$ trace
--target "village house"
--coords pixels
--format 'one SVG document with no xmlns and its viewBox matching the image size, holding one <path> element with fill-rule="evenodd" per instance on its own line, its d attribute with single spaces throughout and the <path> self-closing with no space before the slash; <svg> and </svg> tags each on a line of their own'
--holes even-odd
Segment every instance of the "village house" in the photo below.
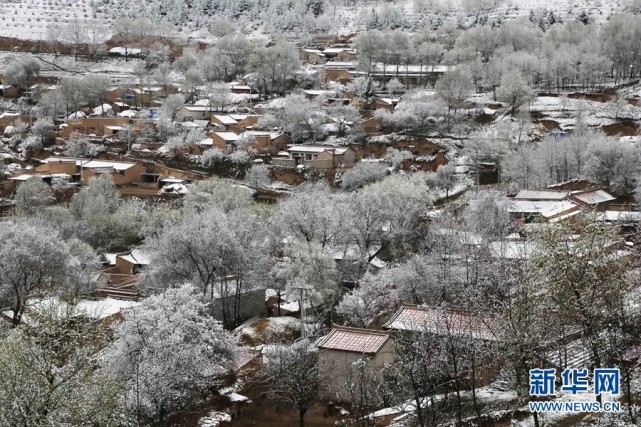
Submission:
<svg viewBox="0 0 641 427">
<path fill-rule="evenodd" d="M 329 383 L 326 389 L 322 390 L 323 398 L 338 402 L 350 403 L 352 399 L 345 385 L 347 379 L 350 375 L 354 362 L 361 360 L 367 361 L 367 369 L 377 375 L 382 375 L 382 370 L 386 364 L 392 364 L 395 359 L 393 341 L 389 333 L 365 329 L 338 326 L 333 325 L 330 333 L 320 340 L 318 344 L 319 354 L 319 366 L 323 369 L 330 370 Z"/>
<path fill-rule="evenodd" d="M 574 219 L 584 212 L 604 212 L 610 209 L 617 210 L 630 210 L 629 206 L 614 205 L 616 198 L 601 189 L 581 191 L 553 190 L 548 189 L 540 190 L 523 189 L 511 200 L 508 211 L 513 219 L 528 222 L 540 219 L 550 222 L 556 222 Z"/>
<path fill-rule="evenodd" d="M 323 53 L 323 52 L 317 49 L 309 48 L 302 48 L 300 51 L 300 58 L 303 63 L 313 64 L 313 65 L 325 63 L 327 59 Z"/>
<path fill-rule="evenodd" d="M 278 156 L 272 159 L 272 164 L 281 166 L 294 167 L 302 165 L 311 169 L 331 169 L 339 167 L 350 168 L 356 163 L 356 154 L 350 147 L 334 147 L 303 145 L 293 145 L 285 151 L 278 153 Z"/>
<path fill-rule="evenodd" d="M 212 115 L 210 121 L 211 125 L 215 127 L 221 128 L 221 130 L 233 132 L 239 134 L 251 129 L 256 124 L 260 118 L 260 115 L 228 114 L 230 115 Z"/>
<path fill-rule="evenodd" d="M 291 141 L 289 136 L 283 133 L 278 132 L 256 131 L 247 131 L 242 134 L 238 134 L 233 132 L 212 132 L 212 139 L 207 139 L 198 143 L 206 149 L 211 140 L 211 145 L 222 150 L 226 153 L 230 153 L 236 150 L 237 143 L 242 139 L 246 139 L 250 141 L 250 147 L 254 149 L 259 154 L 275 154 L 286 147 Z"/>
<path fill-rule="evenodd" d="M 351 48 L 341 47 L 339 48 L 327 48 L 322 51 L 322 53 L 328 60 L 344 62 L 351 62 L 357 60 L 357 54 L 355 50 Z"/>
<path fill-rule="evenodd" d="M 354 72 L 358 66 L 358 62 L 351 62 L 331 61 L 324 64 L 325 83 L 332 81 L 338 82 L 342 84 L 346 84 L 350 82 L 354 76 Z"/>
<path fill-rule="evenodd" d="M 112 137 L 126 130 L 130 124 L 130 119 L 125 117 L 91 117 L 89 118 L 69 119 L 64 127 L 59 133 L 59 137 L 68 138 L 73 134 L 88 135 L 94 135 L 97 137 Z"/>
<path fill-rule="evenodd" d="M 455 66 L 437 65 L 419 65 L 387 64 L 377 63 L 373 65 L 370 76 L 378 81 L 385 83 L 394 78 L 407 85 L 414 86 L 423 84 L 427 81 L 435 81 L 444 75 L 447 71 L 451 70 Z"/>
<path fill-rule="evenodd" d="M 80 161 L 80 172 L 82 185 L 86 185 L 91 177 L 103 174 L 109 174 L 114 184 L 118 186 L 129 185 L 137 183 L 142 181 L 142 177 L 146 171 L 145 167 L 140 163 L 93 160 L 85 161 Z"/>
<path fill-rule="evenodd" d="M 176 120 L 180 122 L 184 121 L 205 120 L 210 120 L 212 113 L 212 108 L 208 105 L 190 105 L 186 104 L 181 107 L 176 113 Z"/>
<path fill-rule="evenodd" d="M 431 307 L 420 307 L 416 305 L 403 304 L 383 326 L 384 329 L 398 333 L 404 333 L 408 334 L 423 333 L 446 338 L 453 337 L 464 340 L 473 340 L 489 344 L 498 341 L 496 321 L 492 318 L 483 316 L 466 310 L 460 310 Z M 477 361 L 479 369 L 476 375 L 478 387 L 488 385 L 498 374 L 500 367 L 496 361 L 488 358 Z"/>
<path fill-rule="evenodd" d="M 150 262 L 148 254 L 140 249 L 135 249 L 129 252 L 115 255 L 115 266 L 118 274 L 131 275 L 139 274 Z"/>
<path fill-rule="evenodd" d="M 230 86 L 230 91 L 232 94 L 236 94 L 251 95 L 253 91 L 254 92 L 250 86 L 246 85 L 240 85 L 236 84 Z"/>
<path fill-rule="evenodd" d="M 395 98 L 378 98 L 375 103 L 375 108 L 378 109 L 382 109 L 386 110 L 390 112 L 393 112 L 400 100 L 401 99 Z"/>
<path fill-rule="evenodd" d="M 478 315 L 469 311 L 430 307 L 421 307 L 409 304 L 403 304 L 383 326 L 384 329 L 399 332 L 425 332 L 440 336 L 454 335 L 460 337 L 467 337 L 483 341 L 497 341 L 496 324 L 494 319 Z"/>
<path fill-rule="evenodd" d="M 602 190 L 598 189 L 596 190 L 582 191 L 569 193 L 568 200 L 579 205 L 581 209 L 589 211 L 597 211 L 602 212 L 608 210 L 611 205 L 616 201 L 616 197 Z"/>
<path fill-rule="evenodd" d="M 213 132 L 212 137 L 198 143 L 204 147 L 202 148 L 209 148 L 215 147 L 221 150 L 226 153 L 230 153 L 235 150 L 235 145 L 241 138 L 242 140 L 242 135 L 232 132 L 226 131 L 228 132 Z M 206 146 L 211 142 L 211 147 Z"/>
</svg>

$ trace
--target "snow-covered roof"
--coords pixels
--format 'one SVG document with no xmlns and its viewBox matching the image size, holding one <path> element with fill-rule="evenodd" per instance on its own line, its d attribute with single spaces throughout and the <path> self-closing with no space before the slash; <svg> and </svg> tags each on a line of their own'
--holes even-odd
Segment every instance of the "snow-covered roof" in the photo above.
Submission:
<svg viewBox="0 0 641 427">
<path fill-rule="evenodd" d="M 311 90 L 303 90 L 303 93 L 313 96 L 326 95 L 334 95 L 335 93 L 335 91 L 327 90 L 313 90 L 309 89 Z"/>
<path fill-rule="evenodd" d="M 120 300 L 112 298 L 95 300 L 80 300 L 73 309 L 73 315 L 83 315 L 95 320 L 103 319 L 118 313 L 123 309 L 139 305 L 141 303 L 134 301 Z M 27 324 L 31 324 L 33 319 L 29 315 L 29 311 L 43 312 L 53 305 L 57 306 L 59 314 L 62 315 L 71 307 L 66 302 L 59 300 L 56 296 L 42 299 L 30 299 L 27 303 L 28 310 L 23 317 L 23 322 Z M 13 317 L 13 310 L 6 310 L 1 313 L 8 317 Z"/>
<path fill-rule="evenodd" d="M 86 116 L 86 114 L 84 112 L 80 111 L 76 111 L 68 116 L 68 119 L 76 119 L 85 118 Z"/>
<path fill-rule="evenodd" d="M 570 193 L 569 191 L 547 190 L 540 190 L 522 189 L 513 199 L 524 200 L 546 200 L 550 201 L 561 200 L 567 198 Z"/>
<path fill-rule="evenodd" d="M 212 146 L 213 144 L 213 139 L 211 138 L 206 138 L 201 140 L 196 144 L 203 146 Z"/>
<path fill-rule="evenodd" d="M 429 307 L 420 307 L 412 305 L 403 305 L 383 327 L 389 329 L 404 331 L 423 331 L 439 335 L 466 335 L 470 334 L 474 339 L 491 340 L 496 340 L 494 319 L 479 316 L 467 311 L 435 308 Z"/>
<path fill-rule="evenodd" d="M 147 253 L 139 249 L 134 249 L 128 254 L 122 255 L 118 255 L 118 257 L 133 264 L 140 265 L 146 265 L 150 264 L 150 259 Z"/>
<path fill-rule="evenodd" d="M 572 193 L 571 197 L 581 202 L 591 205 L 596 205 L 602 203 L 616 200 L 616 198 L 610 194 L 605 191 L 598 189 L 600 190 L 596 190 L 583 192 Z"/>
<path fill-rule="evenodd" d="M 242 136 L 232 132 L 214 132 L 215 136 L 216 135 L 225 141 L 236 141 L 241 140 Z"/>
<path fill-rule="evenodd" d="M 208 105 L 183 105 L 182 109 L 183 108 L 188 111 L 192 111 L 203 112 L 210 111 L 211 107 L 207 104 Z"/>
<path fill-rule="evenodd" d="M 325 56 L 320 50 L 316 49 L 304 48 L 303 51 L 307 53 L 311 53 L 316 54 L 320 56 Z"/>
<path fill-rule="evenodd" d="M 454 66 L 438 65 L 398 65 L 398 73 L 402 75 L 409 73 L 420 73 L 425 74 L 434 72 L 435 73 L 444 73 L 454 69 Z M 373 73 L 381 73 L 385 72 L 386 74 L 393 75 L 397 72 L 397 64 L 389 64 L 377 63 L 373 65 Z"/>
<path fill-rule="evenodd" d="M 350 62 L 334 61 L 330 61 L 326 63 L 325 62 L 324 67 L 328 69 L 354 69 L 358 66 L 358 62 Z"/>
<path fill-rule="evenodd" d="M 342 52 L 345 51 L 352 53 L 356 53 L 354 49 L 348 48 L 327 48 L 322 51 L 325 54 L 337 54 Z"/>
<path fill-rule="evenodd" d="M 134 110 L 125 110 L 119 113 L 118 114 L 119 117 L 136 117 L 138 114 L 138 112 Z"/>
<path fill-rule="evenodd" d="M 340 155 L 345 153 L 347 150 L 347 148 L 334 147 L 320 146 L 295 145 L 293 145 L 287 149 L 288 152 L 319 153 L 326 151 L 332 151 L 336 154 Z"/>
<path fill-rule="evenodd" d="M 24 175 L 13 176 L 15 177 L 10 177 L 9 180 L 14 181 L 26 181 L 34 177 L 36 175 L 22 174 Z"/>
<path fill-rule="evenodd" d="M 580 212 L 578 205 L 569 201 L 565 201 L 557 202 L 554 205 L 540 211 L 541 215 L 546 218 L 553 218 L 561 215 L 564 216 L 574 216 Z"/>
<path fill-rule="evenodd" d="M 111 168 L 117 171 L 124 171 L 136 165 L 136 163 L 130 163 L 109 161 L 95 160 L 89 160 L 91 161 L 83 160 L 77 160 L 76 164 L 84 168 L 93 169 L 106 169 Z"/>
<path fill-rule="evenodd" d="M 538 213 L 548 218 L 566 211 L 569 211 L 575 209 L 579 209 L 577 205 L 566 200 L 554 201 L 545 200 L 541 201 L 525 200 L 512 200 L 508 205 L 508 212 L 513 213 L 522 213 L 531 214 Z"/>
<path fill-rule="evenodd" d="M 107 104 L 103 104 L 93 109 L 91 116 L 99 116 L 104 114 L 106 115 L 113 114 L 113 108 L 111 105 Z"/>
<path fill-rule="evenodd" d="M 272 139 L 273 139 L 283 134 L 278 132 L 260 131 L 254 131 L 246 130 L 243 135 L 245 135 L 253 137 L 262 137 L 267 136 Z"/>
<path fill-rule="evenodd" d="M 318 345 L 318 349 L 324 349 L 328 350 L 352 352 L 364 354 L 375 354 L 382 348 L 389 338 L 389 334 L 384 332 L 364 329 L 334 326 L 331 332 L 320 341 Z"/>
<path fill-rule="evenodd" d="M 214 118 L 220 122 L 225 125 L 234 125 L 238 123 L 238 121 L 228 115 L 213 115 L 212 118 Z"/>
</svg>

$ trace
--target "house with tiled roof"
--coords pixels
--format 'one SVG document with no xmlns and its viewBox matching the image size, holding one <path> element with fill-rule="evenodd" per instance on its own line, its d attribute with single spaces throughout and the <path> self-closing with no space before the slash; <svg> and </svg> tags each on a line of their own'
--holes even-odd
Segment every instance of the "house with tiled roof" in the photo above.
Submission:
<svg viewBox="0 0 641 427">
<path fill-rule="evenodd" d="M 392 364 L 395 358 L 393 340 L 389 332 L 347 327 L 333 325 L 332 329 L 329 334 L 322 338 L 317 344 L 319 351 L 319 364 L 332 372 L 327 389 L 323 391 L 324 397 L 329 400 L 340 402 L 351 403 L 351 397 L 345 386 L 346 380 L 350 375 L 354 362 L 365 359 L 368 369 L 379 375 L 386 364 Z"/>
<path fill-rule="evenodd" d="M 420 307 L 416 305 L 403 304 L 383 327 L 387 330 L 409 332 L 426 332 L 437 335 L 447 336 L 451 335 L 458 336 L 466 336 L 485 341 L 497 341 L 495 320 L 489 317 L 485 317 L 469 311 L 432 307 Z"/>
</svg>

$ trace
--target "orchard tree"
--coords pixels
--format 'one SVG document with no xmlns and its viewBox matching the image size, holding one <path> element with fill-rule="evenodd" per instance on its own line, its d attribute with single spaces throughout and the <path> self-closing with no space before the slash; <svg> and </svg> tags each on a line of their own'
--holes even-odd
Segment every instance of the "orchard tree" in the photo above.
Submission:
<svg viewBox="0 0 641 427">
<path fill-rule="evenodd" d="M 7 66 L 4 73 L 5 79 L 5 84 L 14 86 L 22 93 L 32 86 L 40 72 L 41 67 L 38 61 L 32 57 L 26 57 L 14 62 Z"/>
<path fill-rule="evenodd" d="M 193 405 L 196 400 L 205 398 L 208 391 L 220 384 L 221 378 L 232 365 L 236 350 L 235 338 L 223 329 L 221 325 L 209 315 L 207 306 L 193 286 L 185 285 L 145 299 L 139 306 L 131 308 L 123 313 L 124 321 L 115 327 L 115 341 L 106 349 L 104 358 L 109 372 L 125 383 L 127 389 L 126 399 L 131 409 L 149 420 L 162 422 L 171 412 Z"/>
<path fill-rule="evenodd" d="M 508 104 L 511 110 L 511 114 L 514 115 L 519 107 L 525 103 L 530 101 L 535 95 L 533 90 L 518 71 L 510 71 L 503 75 L 501 79 L 501 83 L 498 89 L 497 94 L 499 100 Z"/>
<path fill-rule="evenodd" d="M 473 90 L 472 76 L 468 68 L 460 66 L 448 71 L 443 77 L 438 80 L 435 86 L 436 91 L 441 98 L 445 101 L 448 106 L 448 111 L 453 110 L 455 115 L 458 109 L 462 108 L 465 100 Z"/>
<path fill-rule="evenodd" d="M 65 277 L 71 256 L 67 244 L 59 238 L 58 234 L 49 228 L 24 221 L 12 223 L 4 223 L 0 230 L 0 296 L 12 309 L 12 325 L 19 325 L 27 305 L 27 300 L 35 294 L 49 290 L 54 291 L 64 285 Z"/>
<path fill-rule="evenodd" d="M 58 54 L 63 43 L 64 29 L 60 23 L 56 22 L 52 22 L 48 24 L 46 31 L 46 37 L 47 43 L 57 59 Z"/>
<path fill-rule="evenodd" d="M 0 348 L 0 424 L 10 426 L 72 425 L 77 426 L 107 425 L 134 426 L 134 419 L 125 407 L 122 383 L 99 367 L 98 353 L 108 344 L 108 334 L 104 327 L 95 325 L 88 319 L 77 315 L 73 306 L 62 305 L 52 300 L 47 306 L 29 311 L 30 324 L 17 327 L 4 336 Z"/>
<path fill-rule="evenodd" d="M 341 186 L 347 190 L 354 190 L 379 181 L 385 178 L 389 172 L 385 164 L 377 162 L 370 162 L 360 161 L 353 168 L 344 173 L 341 179 Z"/>
<path fill-rule="evenodd" d="M 319 366 L 318 351 L 314 345 L 306 340 L 300 340 L 288 346 L 282 345 L 273 346 L 266 349 L 265 362 L 261 376 L 261 382 L 265 384 L 265 388 L 269 396 L 276 401 L 284 401 L 299 412 L 299 426 L 304 427 L 304 418 L 308 410 L 319 398 L 321 388 L 327 376 L 328 368 Z"/>
<path fill-rule="evenodd" d="M 53 199 L 50 187 L 40 179 L 34 177 L 20 184 L 16 190 L 15 197 L 15 211 L 17 216 L 27 217 L 36 215 L 46 206 L 52 203 Z"/>
<path fill-rule="evenodd" d="M 362 100 L 366 107 L 370 105 L 370 100 L 375 96 L 380 89 L 380 84 L 374 80 L 368 77 L 356 77 L 348 84 L 347 89 L 356 97 Z"/>
</svg>

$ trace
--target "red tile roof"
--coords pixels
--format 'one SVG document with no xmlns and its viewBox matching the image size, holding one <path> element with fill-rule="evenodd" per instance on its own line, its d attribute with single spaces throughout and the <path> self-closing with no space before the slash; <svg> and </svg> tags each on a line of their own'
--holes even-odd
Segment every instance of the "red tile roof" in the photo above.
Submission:
<svg viewBox="0 0 641 427">
<path fill-rule="evenodd" d="M 482 317 L 468 311 L 447 309 L 428 307 L 420 307 L 412 305 L 403 305 L 383 327 L 389 329 L 404 331 L 425 331 L 436 334 L 442 335 L 450 333 L 458 335 L 471 334 L 473 338 L 485 340 L 496 340 L 494 319 Z"/>
<path fill-rule="evenodd" d="M 389 334 L 385 332 L 363 329 L 334 326 L 331 332 L 325 337 L 321 341 L 317 346 L 321 349 L 325 349 L 329 350 L 353 352 L 365 354 L 373 354 L 379 351 L 389 338 Z"/>
</svg>

